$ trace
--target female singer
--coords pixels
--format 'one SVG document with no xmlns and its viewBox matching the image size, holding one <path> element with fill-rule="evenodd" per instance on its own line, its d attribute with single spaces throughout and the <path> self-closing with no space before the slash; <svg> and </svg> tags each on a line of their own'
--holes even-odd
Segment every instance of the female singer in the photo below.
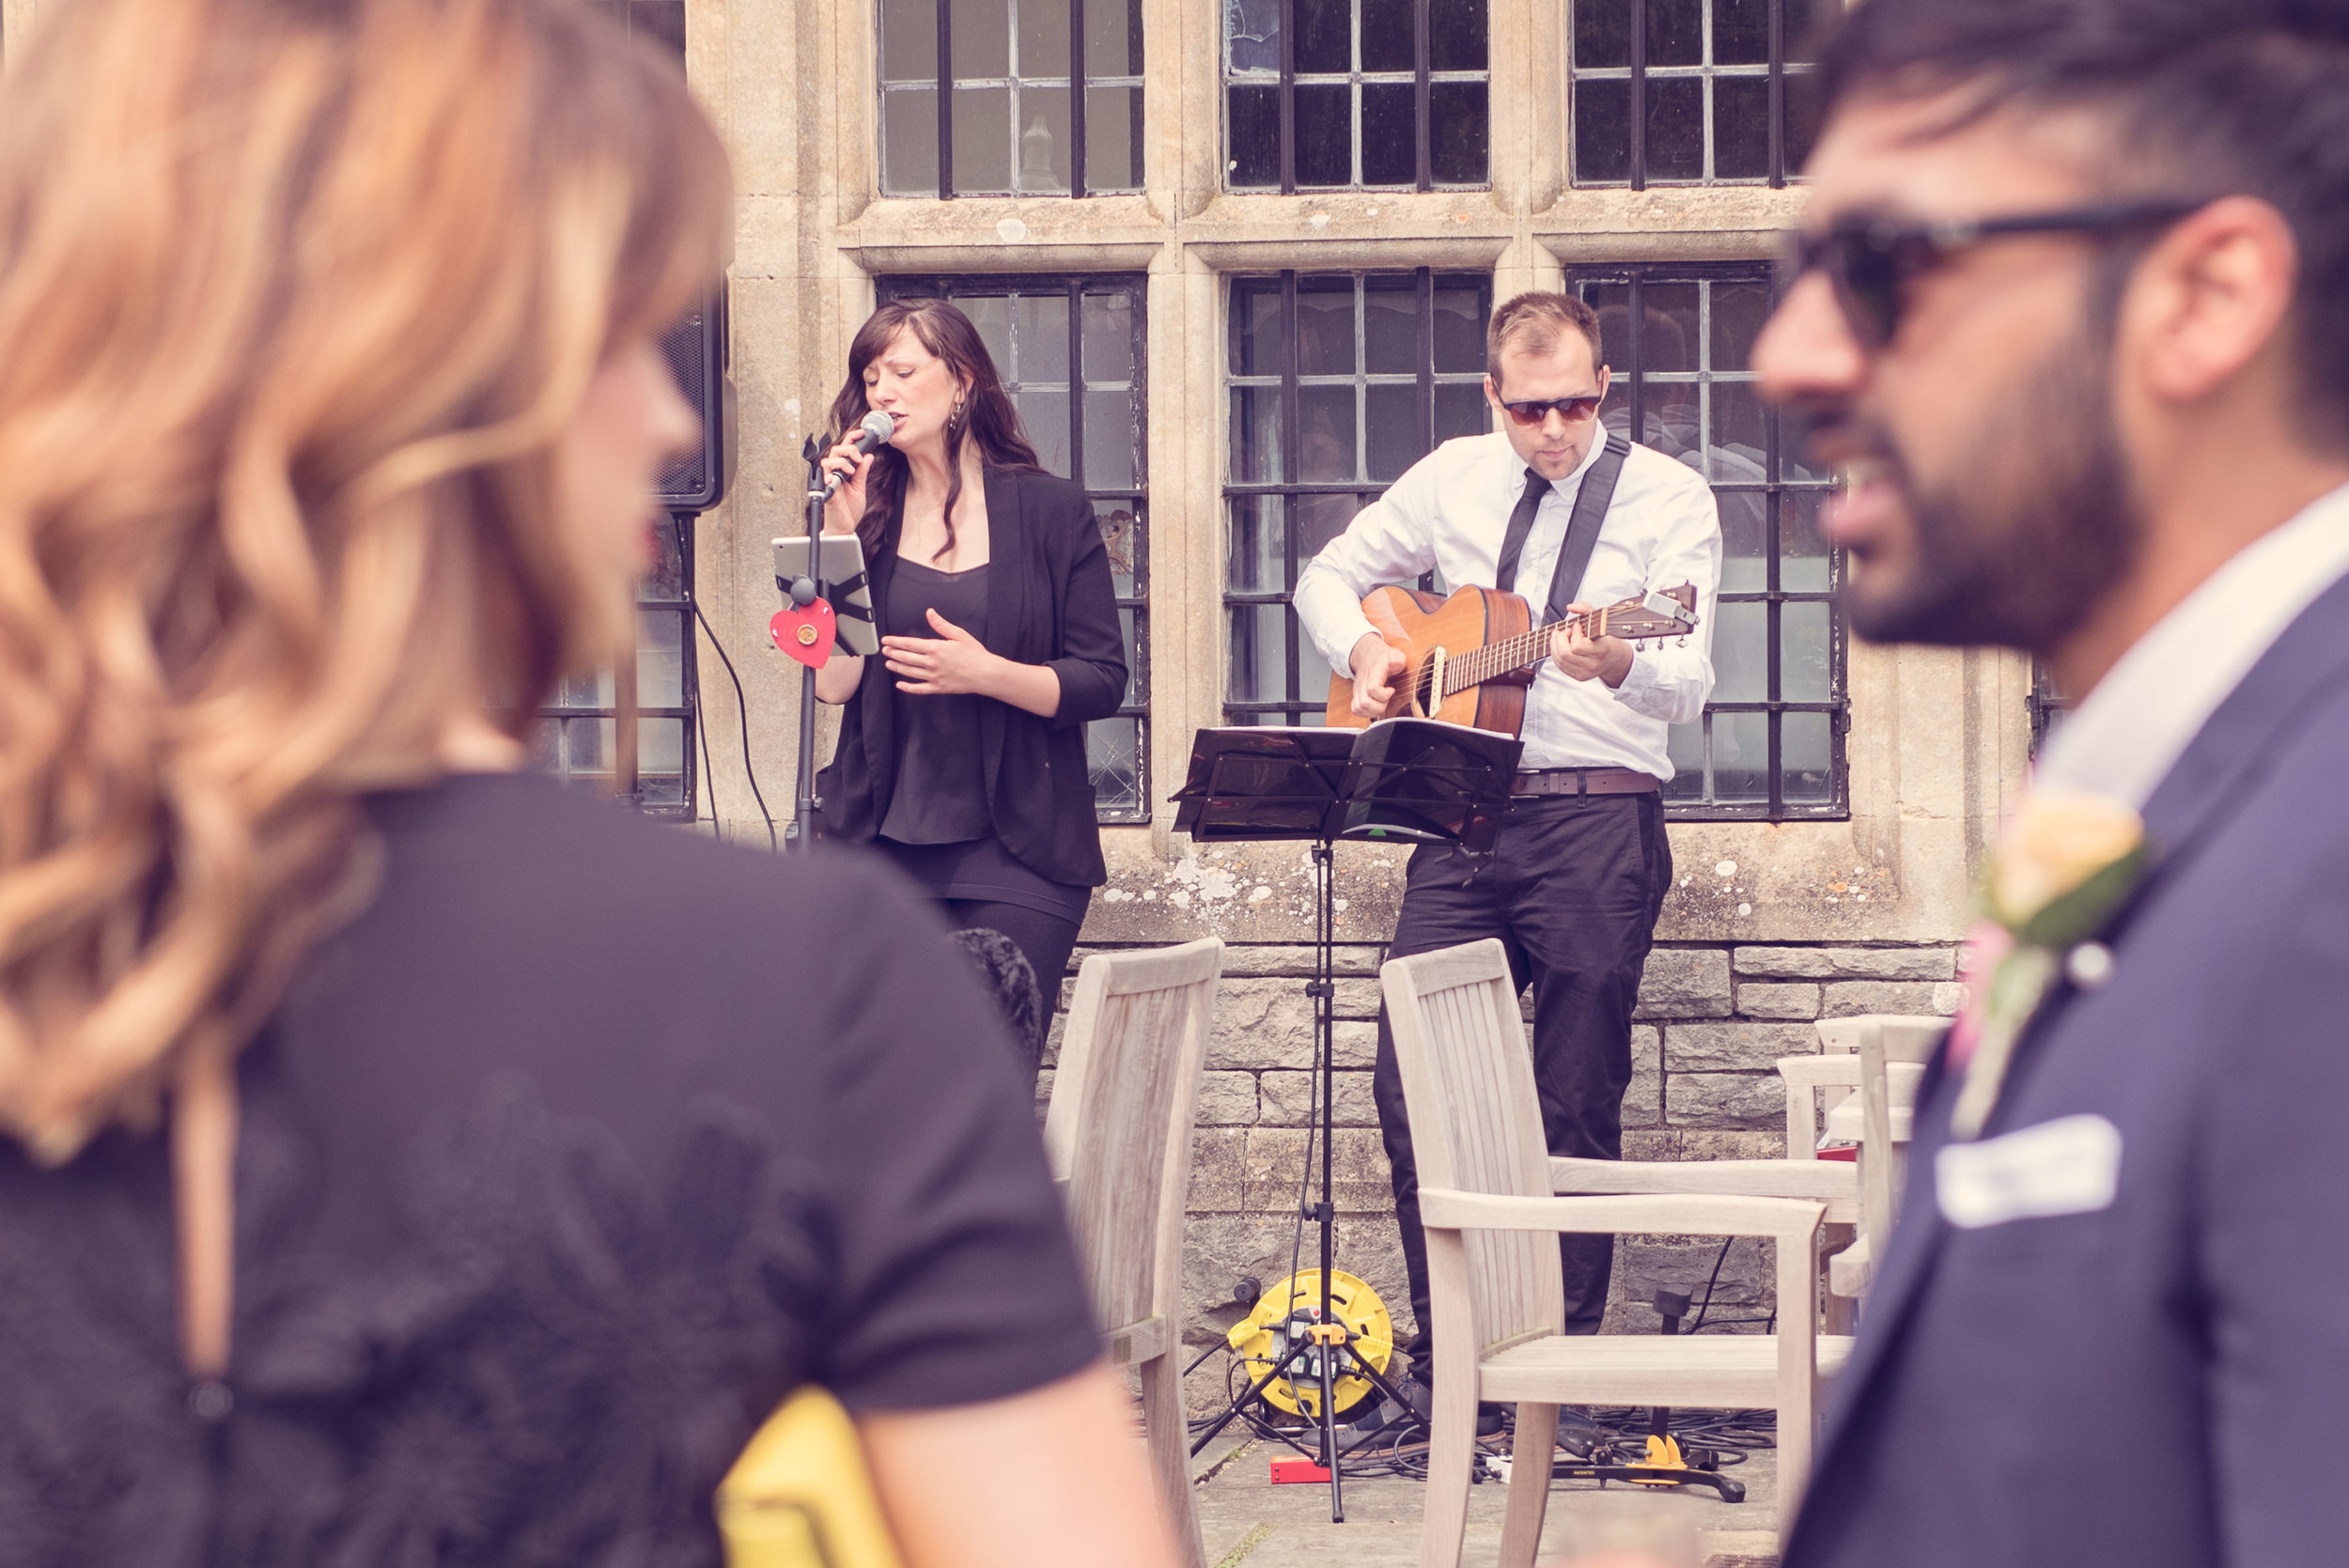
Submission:
<svg viewBox="0 0 2349 1568">
<path fill-rule="evenodd" d="M 798 1386 L 819 1383 L 848 1407 L 904 1559 L 914 1568 L 1165 1568 L 1175 1560 L 1093 1317 L 1010 1049 L 970 1049 L 988 1004 L 893 877 L 711 845 L 521 768 L 537 708 L 563 673 L 594 669 L 630 640 L 663 464 L 699 437 L 658 340 L 717 281 L 732 222 L 725 154 L 675 65 L 581 4 L 543 0 L 79 0 L 50 8 L 0 90 L 0 1562 L 14 1564 L 645 1563 L 719 1568 L 713 1489 L 754 1429 Z"/>
<path fill-rule="evenodd" d="M 872 409 L 896 420 L 890 442 L 868 456 L 844 439 L 822 461 L 844 480 L 826 512 L 826 531 L 859 534 L 868 563 L 881 652 L 878 659 L 835 656 L 817 676 L 819 699 L 847 706 L 836 753 L 820 787 L 826 838 L 876 845 L 938 901 L 952 924 L 997 929 L 1025 953 L 1048 1001 L 1056 996 L 1094 888 L 1106 880 L 1087 761 L 1084 724 L 1115 712 L 1128 681 L 1107 554 L 1093 510 L 1077 486 L 1043 472 L 977 331 L 962 312 L 940 299 L 884 303 L 860 329 L 850 349 L 848 377 L 831 411 L 833 429 L 852 432 Z"/>
</svg>

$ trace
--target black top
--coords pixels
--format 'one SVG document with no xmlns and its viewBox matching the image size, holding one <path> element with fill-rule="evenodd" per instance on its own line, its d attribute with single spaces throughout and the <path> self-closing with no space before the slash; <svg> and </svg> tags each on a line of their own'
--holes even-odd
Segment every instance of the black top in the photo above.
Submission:
<svg viewBox="0 0 2349 1568">
<path fill-rule="evenodd" d="M 697 841 L 537 777 L 469 776 L 375 802 L 389 858 L 372 908 L 316 954 L 268 1032 L 242 1058 L 232 1411 L 209 1424 L 193 1414 L 175 1343 L 169 1172 L 163 1139 L 111 1132 L 63 1170 L 42 1171 L 0 1139 L 0 1560 L 12 1568 L 635 1564 L 717 1568 L 711 1491 L 760 1421 L 801 1382 L 823 1382 L 854 1410 L 944 1406 L 1030 1390 L 1087 1362 L 1097 1343 L 1014 1056 L 992 1003 L 897 878 L 862 857 L 776 858 Z"/>
<path fill-rule="evenodd" d="M 984 478 L 991 544 L 985 644 L 1006 659 L 1050 666 L 1060 678 L 1061 702 L 1051 720 L 994 701 L 981 705 L 980 743 L 985 797 L 996 836 L 1016 859 L 1050 880 L 1089 888 L 1106 881 L 1085 746 L 1085 723 L 1113 715 L 1124 697 L 1128 678 L 1108 557 L 1091 505 L 1077 486 L 1047 474 L 989 470 Z M 855 844 L 873 840 L 894 793 L 897 717 L 905 702 L 883 660 L 867 659 L 859 690 L 845 707 L 836 752 L 819 783 L 823 836 Z M 894 519 L 870 569 L 878 622 L 886 626 L 902 519 Z"/>
<path fill-rule="evenodd" d="M 981 708 L 993 700 L 974 694 L 898 693 L 896 782 L 879 834 L 905 845 L 946 845 L 986 837 L 994 831 L 986 799 L 981 755 Z M 986 642 L 988 565 L 958 572 L 941 571 L 916 562 L 900 561 L 881 627 L 885 635 L 935 639 L 941 635 L 926 617 L 929 611 Z"/>
</svg>

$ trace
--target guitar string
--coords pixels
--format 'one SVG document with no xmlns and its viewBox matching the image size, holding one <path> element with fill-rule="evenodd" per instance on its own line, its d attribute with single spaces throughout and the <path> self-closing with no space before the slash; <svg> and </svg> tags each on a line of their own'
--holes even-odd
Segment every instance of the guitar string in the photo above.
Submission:
<svg viewBox="0 0 2349 1568">
<path fill-rule="evenodd" d="M 1455 657 L 1446 663 L 1444 688 L 1437 703 L 1538 659 L 1545 644 L 1559 630 L 1587 624 L 1595 616 L 1604 636 L 1608 618 L 1616 611 L 1635 608 L 1629 600 L 1625 605 L 1608 606 L 1572 614 L 1554 622 Z M 1426 708 L 1434 675 L 1434 660 L 1423 660 L 1413 673 L 1411 693 L 1423 709 Z"/>
<path fill-rule="evenodd" d="M 1617 606 L 1567 615 L 1561 620 L 1454 658 L 1446 666 L 1446 679 L 1439 702 L 1538 658 L 1544 639 L 1562 629 L 1585 624 L 1595 614 L 1603 629 L 1607 614 Z M 1434 660 L 1423 660 L 1416 672 L 1412 689 L 1414 698 L 1423 709 L 1428 706 L 1427 698 L 1434 676 Z"/>
</svg>

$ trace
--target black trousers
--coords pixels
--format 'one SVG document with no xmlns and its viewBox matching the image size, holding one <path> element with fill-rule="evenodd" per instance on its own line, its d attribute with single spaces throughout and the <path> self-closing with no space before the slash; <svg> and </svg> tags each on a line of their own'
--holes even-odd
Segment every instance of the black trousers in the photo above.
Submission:
<svg viewBox="0 0 2349 1568">
<path fill-rule="evenodd" d="M 1034 970 L 1041 994 L 1041 1016 L 1047 1026 L 1059 1002 L 1061 988 L 1082 922 L 1019 905 L 993 901 L 943 899 L 937 902 L 953 928 L 985 928 L 999 932 L 1019 948 Z M 1040 1070 L 1040 1054 L 1027 1062 L 1032 1077 Z M 1040 1037 L 1032 1044 L 1038 1054 L 1044 1043 Z"/>
<path fill-rule="evenodd" d="M 1621 1158 L 1621 1102 L 1631 1079 L 1630 1021 L 1656 921 L 1672 880 L 1672 861 L 1657 794 L 1532 798 L 1512 802 L 1490 857 L 1472 857 L 1456 846 L 1427 846 L 1413 853 L 1391 956 L 1404 956 L 1490 938 L 1502 940 L 1518 987 L 1532 986 L 1534 1009 L 1532 1042 L 1533 1073 L 1549 1154 L 1558 1157 Z M 1382 1007 L 1373 1088 L 1392 1177 L 1417 1336 L 1412 1347 L 1415 1365 L 1425 1366 L 1430 1310 L 1425 1242 L 1419 1217 L 1417 1175 L 1391 1032 Z M 1567 1331 L 1595 1334 L 1605 1311 L 1614 1254 L 1610 1235 L 1560 1236 Z"/>
</svg>

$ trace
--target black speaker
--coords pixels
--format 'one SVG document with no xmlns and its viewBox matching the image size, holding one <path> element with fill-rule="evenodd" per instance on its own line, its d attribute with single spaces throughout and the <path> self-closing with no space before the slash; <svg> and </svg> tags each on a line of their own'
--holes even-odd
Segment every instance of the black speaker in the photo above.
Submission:
<svg viewBox="0 0 2349 1568">
<path fill-rule="evenodd" d="M 730 485 L 735 451 L 735 400 L 727 367 L 727 321 L 725 289 L 723 283 L 709 303 L 692 312 L 662 339 L 662 349 L 684 398 L 700 413 L 703 438 L 697 449 L 682 457 L 661 474 L 657 490 L 663 507 L 673 511 L 703 511 L 717 505 Z"/>
</svg>

